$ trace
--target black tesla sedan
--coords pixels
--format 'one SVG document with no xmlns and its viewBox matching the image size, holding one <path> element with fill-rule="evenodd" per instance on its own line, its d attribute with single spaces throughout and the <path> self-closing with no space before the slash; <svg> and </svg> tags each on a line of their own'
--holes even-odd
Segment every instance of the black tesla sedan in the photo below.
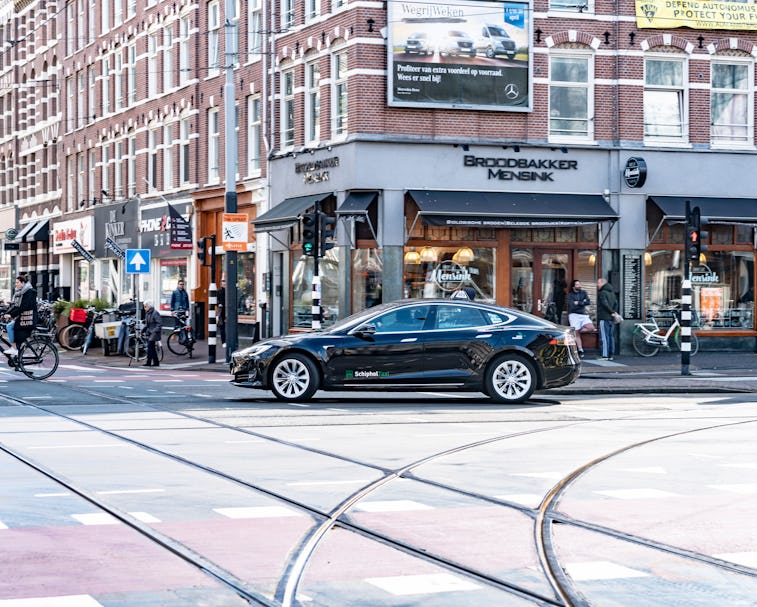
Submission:
<svg viewBox="0 0 757 607">
<path fill-rule="evenodd" d="M 517 403 L 527 400 L 535 390 L 568 385 L 576 380 L 580 372 L 580 363 L 573 330 L 517 310 L 473 301 L 441 299 L 415 299 L 397 301 L 373 307 L 344 319 L 323 332 L 304 333 L 268 339 L 233 353 L 230 370 L 234 377 L 231 383 L 237 386 L 271 390 L 279 400 L 294 402 L 308 401 L 317 390 L 411 390 L 416 389 L 457 390 L 484 392 L 498 402 Z"/>
</svg>

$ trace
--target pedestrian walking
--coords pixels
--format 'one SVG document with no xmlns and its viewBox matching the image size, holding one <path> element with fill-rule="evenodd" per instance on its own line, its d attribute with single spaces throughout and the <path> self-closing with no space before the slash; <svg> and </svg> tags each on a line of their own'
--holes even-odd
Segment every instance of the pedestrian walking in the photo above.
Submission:
<svg viewBox="0 0 757 607">
<path fill-rule="evenodd" d="M 574 279 L 571 284 L 567 299 L 568 306 L 569 322 L 570 326 L 575 329 L 576 340 L 580 357 L 584 358 L 584 352 L 580 333 L 597 331 L 588 313 L 588 308 L 591 302 L 587 292 L 582 289 L 581 281 Z"/>
<path fill-rule="evenodd" d="M 615 348 L 614 345 L 614 333 L 615 317 L 617 313 L 618 301 L 613 287 L 605 278 L 599 278 L 597 282 L 598 293 L 597 300 L 597 318 L 599 323 L 602 352 L 601 359 L 608 360 L 613 360 Z"/>
<path fill-rule="evenodd" d="M 161 339 L 162 331 L 162 320 L 159 313 L 150 301 L 145 301 L 143 305 L 145 311 L 145 315 L 143 333 L 147 341 L 147 353 L 146 362 L 141 366 L 154 367 L 159 367 L 159 362 L 156 344 Z"/>
</svg>

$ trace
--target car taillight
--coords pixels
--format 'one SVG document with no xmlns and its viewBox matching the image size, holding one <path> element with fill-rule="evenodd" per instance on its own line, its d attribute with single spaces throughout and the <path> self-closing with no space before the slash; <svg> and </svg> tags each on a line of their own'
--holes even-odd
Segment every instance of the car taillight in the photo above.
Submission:
<svg viewBox="0 0 757 607">
<path fill-rule="evenodd" d="M 567 346 L 576 345 L 576 341 L 574 335 L 571 333 L 567 333 L 560 337 L 552 338 L 549 343 L 551 345 L 562 345 Z"/>
</svg>

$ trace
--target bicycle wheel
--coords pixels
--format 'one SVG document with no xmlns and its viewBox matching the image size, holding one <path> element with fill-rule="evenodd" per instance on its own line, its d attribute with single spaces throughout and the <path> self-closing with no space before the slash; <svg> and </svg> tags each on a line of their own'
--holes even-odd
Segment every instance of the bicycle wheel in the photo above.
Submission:
<svg viewBox="0 0 757 607">
<path fill-rule="evenodd" d="M 162 346 L 161 342 L 156 342 L 156 351 L 159 362 L 163 362 L 164 353 L 164 349 Z"/>
<path fill-rule="evenodd" d="M 87 330 L 83 325 L 73 324 L 65 327 L 59 332 L 59 342 L 62 347 L 67 350 L 77 350 L 81 348 L 86 340 Z"/>
<path fill-rule="evenodd" d="M 646 340 L 647 334 L 641 329 L 637 327 L 632 334 L 632 343 L 634 348 L 639 355 L 645 357 L 650 357 L 656 355 L 659 350 L 659 346 L 650 343 Z"/>
<path fill-rule="evenodd" d="M 126 347 L 126 354 L 133 360 L 139 361 L 146 358 L 146 343 L 142 337 L 133 334 L 129 336 Z"/>
<path fill-rule="evenodd" d="M 696 355 L 698 351 L 699 345 L 698 337 L 692 332 L 690 341 L 691 345 L 690 352 L 690 356 Z M 681 332 L 680 328 L 678 328 L 672 338 L 673 343 L 675 348 L 680 352 L 681 348 Z"/>
<path fill-rule="evenodd" d="M 170 334 L 167 339 L 167 345 L 169 350 L 176 355 L 181 356 L 186 355 L 188 351 L 186 343 L 182 344 L 179 340 L 181 329 L 177 329 Z"/>
<path fill-rule="evenodd" d="M 19 352 L 19 369 L 28 377 L 37 380 L 45 379 L 51 376 L 57 369 L 59 362 L 59 356 L 56 348 L 48 338 L 32 337 L 23 344 Z"/>
</svg>

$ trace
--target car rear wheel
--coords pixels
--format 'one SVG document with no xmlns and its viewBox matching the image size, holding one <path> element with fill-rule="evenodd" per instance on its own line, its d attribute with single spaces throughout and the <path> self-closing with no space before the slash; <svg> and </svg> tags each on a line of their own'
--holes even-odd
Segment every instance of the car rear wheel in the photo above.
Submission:
<svg viewBox="0 0 757 607">
<path fill-rule="evenodd" d="M 489 46 L 486 50 L 486 57 L 490 59 L 491 59 L 495 58 L 495 54 L 494 50 L 490 47 Z"/>
<path fill-rule="evenodd" d="M 314 363 L 308 357 L 298 354 L 290 354 L 283 357 L 276 362 L 271 372 L 271 389 L 277 399 L 287 402 L 303 402 L 309 400 L 318 389 L 319 379 L 318 371 Z"/>
<path fill-rule="evenodd" d="M 536 388 L 537 377 L 534 365 L 526 359 L 516 355 L 505 355 L 494 361 L 488 368 L 485 380 L 485 388 L 488 395 L 493 399 L 499 402 L 514 403 L 520 403 L 526 401 L 533 393 Z"/>
</svg>

